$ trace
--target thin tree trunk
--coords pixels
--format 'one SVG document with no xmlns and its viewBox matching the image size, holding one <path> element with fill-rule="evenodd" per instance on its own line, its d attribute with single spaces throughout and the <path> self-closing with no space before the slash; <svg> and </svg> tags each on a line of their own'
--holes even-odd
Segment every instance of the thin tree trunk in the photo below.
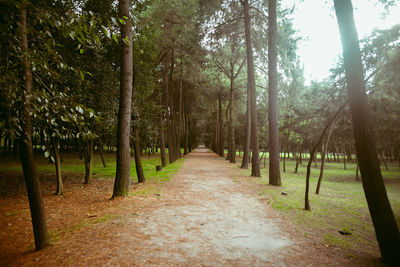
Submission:
<svg viewBox="0 0 400 267">
<path fill-rule="evenodd" d="M 385 156 L 383 152 L 381 154 L 381 160 L 384 165 L 386 170 L 389 170 L 385 160 Z"/>
<path fill-rule="evenodd" d="M 400 247 L 400 236 L 394 215 L 389 201 L 387 195 L 380 168 L 376 150 L 374 137 L 371 125 L 362 67 L 361 55 L 359 45 L 353 14 L 353 8 L 350 0 L 334 0 L 334 4 L 342 43 L 344 64 L 347 84 L 347 90 L 352 118 L 353 130 L 357 155 L 359 162 L 362 181 L 364 190 L 383 260 L 385 263 L 393 265 L 400 265 L 400 259 L 399 255 Z"/>
<path fill-rule="evenodd" d="M 234 88 L 233 67 L 231 72 L 230 87 L 230 93 L 229 114 L 229 147 L 228 149 L 229 155 L 228 155 L 230 163 L 235 163 L 236 161 L 236 150 L 235 145 L 234 124 L 234 114 L 233 110 L 234 102 Z"/>
<path fill-rule="evenodd" d="M 185 112 L 185 139 L 184 152 L 185 156 L 188 152 L 188 148 L 189 134 L 189 126 L 187 110 Z"/>
<path fill-rule="evenodd" d="M 214 142 L 215 140 L 214 149 L 215 149 L 214 152 L 218 154 L 219 152 L 219 109 L 217 105 L 216 111 L 215 128 L 215 138 Z"/>
<path fill-rule="evenodd" d="M 160 119 L 159 133 L 160 139 L 160 154 L 162 167 L 165 167 L 167 165 L 165 153 L 165 145 L 164 128 L 164 121 L 162 116 Z"/>
<path fill-rule="evenodd" d="M 85 177 L 84 184 L 91 184 L 92 182 L 92 176 L 93 156 L 93 139 L 86 137 L 86 139 L 84 145 L 84 149 L 85 169 Z"/>
<path fill-rule="evenodd" d="M 118 122 L 117 145 L 117 152 L 116 175 L 112 198 L 120 196 L 127 196 L 129 192 L 130 178 L 130 139 L 132 95 L 133 73 L 132 39 L 132 25 L 129 12 L 130 4 L 130 0 L 119 0 L 119 17 L 122 18 L 126 17 L 125 22 L 120 24 L 121 34 L 121 74 L 119 107 Z M 127 42 L 122 40 L 127 39 Z"/>
<path fill-rule="evenodd" d="M 221 95 L 219 95 L 218 100 L 218 108 L 219 120 L 218 118 L 219 124 L 219 145 L 218 152 L 219 156 L 223 157 L 224 155 L 224 137 L 223 120 L 222 103 L 222 99 Z"/>
<path fill-rule="evenodd" d="M 254 69 L 253 55 L 251 35 L 251 24 L 250 20 L 248 0 L 244 0 L 242 3 L 244 10 L 245 34 L 246 43 L 247 61 L 247 73 L 248 77 L 247 84 L 250 94 L 250 102 L 251 124 L 251 137 L 252 159 L 252 167 L 251 176 L 261 177 L 260 169 L 259 152 L 258 127 L 256 100 L 255 76 Z"/>
<path fill-rule="evenodd" d="M 332 124 L 336 118 L 344 108 L 347 104 L 347 102 L 340 107 L 328 122 L 324 128 L 317 142 L 314 147 L 310 150 L 310 157 L 307 166 L 306 180 L 305 201 L 305 210 L 310 210 L 309 197 L 309 183 L 310 179 L 311 165 L 314 158 L 316 149 L 321 145 L 322 140 L 326 133 L 328 129 Z"/>
<path fill-rule="evenodd" d="M 165 116 L 166 120 L 167 132 L 167 141 L 168 149 L 169 163 L 173 163 L 175 160 L 174 154 L 175 155 L 174 151 L 173 136 L 172 131 L 173 133 L 173 126 L 171 122 L 171 114 L 172 110 L 169 103 L 170 103 L 169 96 L 169 77 L 166 69 L 163 70 L 164 84 L 164 99 L 165 111 L 166 115 Z M 167 65 L 167 63 L 166 62 L 165 65 L 165 69 Z"/>
<path fill-rule="evenodd" d="M 325 156 L 327 152 L 327 147 L 328 149 L 331 134 L 333 127 L 331 126 L 328 133 L 321 157 L 320 175 L 319 176 L 316 190 L 316 194 L 319 194 L 320 190 L 320 188 L 323 177 L 324 170 Z"/>
<path fill-rule="evenodd" d="M 58 147 L 57 140 L 55 137 L 50 139 L 52 139 L 52 145 L 54 153 L 54 162 L 56 170 L 57 187 L 55 195 L 63 195 L 63 186 L 61 170 L 60 155 L 60 153 Z"/>
<path fill-rule="evenodd" d="M 180 150 L 181 144 L 181 133 L 182 115 L 182 99 L 183 81 L 183 57 L 181 57 L 180 70 L 179 92 L 179 106 L 178 121 L 177 140 L 177 144 L 178 156 L 181 157 L 181 148 Z"/>
<path fill-rule="evenodd" d="M 134 153 L 136 172 L 139 184 L 140 183 L 145 182 L 145 178 L 141 161 L 140 154 L 140 139 L 139 130 L 137 126 L 138 125 L 134 125 Z M 137 116 L 135 116 L 135 119 L 137 119 Z"/>
<path fill-rule="evenodd" d="M 102 164 L 104 168 L 106 167 L 106 163 L 104 158 L 103 143 L 101 138 L 99 136 L 99 147 L 100 153 Z"/>
<path fill-rule="evenodd" d="M 343 158 L 344 170 L 347 170 L 346 161 L 346 151 L 342 149 Z"/>
<path fill-rule="evenodd" d="M 356 170 L 356 181 L 359 181 L 359 166 L 358 159 L 356 156 L 356 165 L 357 163 Z"/>
<path fill-rule="evenodd" d="M 247 88 L 247 92 L 246 111 L 246 118 L 245 133 L 245 137 L 243 149 L 243 155 L 241 167 L 243 169 L 248 169 L 249 158 L 250 150 L 251 127 L 251 122 L 250 103 L 250 95 L 249 88 Z"/>
<path fill-rule="evenodd" d="M 32 139 L 30 111 L 30 98 L 32 87 L 32 78 L 31 63 L 27 54 L 28 54 L 27 24 L 27 13 L 25 8 L 21 8 L 19 11 L 19 23 L 21 39 L 21 49 L 24 54 L 23 55 L 24 82 L 25 90 L 23 93 L 22 120 L 22 133 L 20 137 L 20 158 L 28 195 L 29 202 L 36 250 L 40 250 L 50 245 L 50 241 L 47 226 L 44 206 L 38 173 L 32 147 Z"/>
<path fill-rule="evenodd" d="M 298 156 L 296 156 L 296 163 L 294 173 L 297 173 L 298 172 L 298 168 L 300 161 L 301 153 L 298 153 Z"/>
</svg>

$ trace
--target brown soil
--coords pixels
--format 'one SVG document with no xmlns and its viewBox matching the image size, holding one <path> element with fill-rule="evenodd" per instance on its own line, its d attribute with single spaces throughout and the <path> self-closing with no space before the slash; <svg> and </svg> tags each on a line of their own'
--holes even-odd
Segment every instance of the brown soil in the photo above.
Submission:
<svg viewBox="0 0 400 267">
<path fill-rule="evenodd" d="M 44 188 L 46 209 L 49 229 L 54 239 L 58 239 L 51 247 L 39 252 L 33 252 L 33 244 L 29 210 L 27 206 L 27 199 L 18 195 L 2 197 L 0 203 L 0 265 L 57 266 L 73 265 L 84 266 L 106 265 L 113 266 L 161 266 L 192 265 L 219 266 L 332 266 L 377 265 L 377 261 L 356 260 L 347 258 L 343 251 L 306 238 L 301 233 L 301 229 L 284 219 L 263 199 L 257 197 L 259 185 L 248 182 L 249 177 L 242 177 L 237 167 L 205 149 L 198 149 L 187 156 L 183 167 L 171 181 L 162 185 L 158 184 L 133 185 L 131 191 L 155 186 L 160 187 L 161 193 L 140 194 L 110 201 L 113 183 L 111 179 L 95 179 L 92 185 L 84 186 L 76 182 L 77 177 L 68 177 L 66 184 L 69 189 L 65 195 L 61 197 L 51 195 L 53 188 Z"/>
</svg>

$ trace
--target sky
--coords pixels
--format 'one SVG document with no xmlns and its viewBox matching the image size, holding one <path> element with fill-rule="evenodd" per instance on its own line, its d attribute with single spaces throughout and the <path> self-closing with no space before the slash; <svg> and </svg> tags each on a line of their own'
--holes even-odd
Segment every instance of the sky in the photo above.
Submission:
<svg viewBox="0 0 400 267">
<path fill-rule="evenodd" d="M 294 28 L 299 31 L 297 34 L 305 39 L 299 43 L 298 55 L 304 66 L 304 71 L 306 82 L 308 85 L 311 80 L 321 80 L 329 76 L 329 69 L 333 67 L 342 51 L 338 27 L 333 6 L 333 1 L 315 0 L 306 0 L 302 1 L 290 0 L 282 0 L 283 7 L 291 7 L 295 3 L 296 8 L 292 16 Z M 376 5 L 377 0 L 353 0 L 354 13 L 359 39 L 369 35 L 375 28 L 380 29 L 386 29 L 396 24 L 400 24 L 400 2 L 394 7 L 390 7 L 387 13 L 382 5 Z"/>
</svg>

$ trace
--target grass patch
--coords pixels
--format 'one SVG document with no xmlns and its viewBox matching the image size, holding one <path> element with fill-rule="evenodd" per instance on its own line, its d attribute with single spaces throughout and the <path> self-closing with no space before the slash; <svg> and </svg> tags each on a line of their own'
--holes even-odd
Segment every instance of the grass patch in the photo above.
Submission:
<svg viewBox="0 0 400 267">
<path fill-rule="evenodd" d="M 156 166 L 161 164 L 159 153 L 153 155 L 144 155 L 141 157 L 144 174 L 147 180 L 151 180 L 157 182 L 162 182 L 169 181 L 172 176 L 180 169 L 183 163 L 183 158 L 180 159 L 164 167 L 162 171 L 156 173 Z M 105 153 L 104 157 L 106 162 L 106 167 L 103 167 L 101 159 L 99 154 L 95 153 L 93 161 L 93 178 L 103 177 L 104 178 L 115 178 L 116 168 L 116 155 L 111 153 Z M 63 155 L 63 160 L 61 164 L 61 169 L 63 173 L 76 173 L 84 175 L 85 169 L 84 164 L 84 160 L 79 158 L 78 154 L 70 153 Z M 0 172 L 6 173 L 9 172 L 20 172 L 22 176 L 22 168 L 20 162 L 16 159 L 12 158 L 12 156 L 3 156 L 4 158 L 0 164 Z M 35 154 L 35 160 L 36 158 L 39 173 L 55 173 L 55 168 L 53 164 L 49 163 L 47 159 L 41 154 Z M 132 180 L 137 180 L 136 169 L 134 158 L 132 156 L 130 174 Z"/>
<path fill-rule="evenodd" d="M 340 247 L 352 251 L 362 251 L 375 255 L 379 252 L 374 230 L 367 205 L 361 181 L 355 181 L 356 163 L 347 163 L 347 170 L 343 170 L 343 163 L 330 162 L 326 164 L 320 194 L 316 196 L 315 192 L 319 171 L 319 161 L 316 169 L 313 163 L 310 180 L 310 198 L 311 212 L 304 210 L 306 161 L 300 166 L 298 174 L 294 174 L 295 161 L 286 160 L 286 173 L 281 172 L 283 185 L 278 187 L 268 185 L 268 169 L 262 169 L 262 178 L 257 181 L 265 186 L 259 194 L 270 200 L 272 206 L 284 216 L 297 223 L 305 236 L 317 236 L 324 245 Z M 394 163 L 389 165 L 389 170 L 382 170 L 383 177 L 390 202 L 398 224 L 400 227 L 400 168 Z M 339 230 L 351 232 L 351 235 L 340 235 Z M 287 192 L 287 195 L 281 195 L 282 191 Z M 249 170 L 245 170 L 246 174 L 249 175 Z"/>
</svg>

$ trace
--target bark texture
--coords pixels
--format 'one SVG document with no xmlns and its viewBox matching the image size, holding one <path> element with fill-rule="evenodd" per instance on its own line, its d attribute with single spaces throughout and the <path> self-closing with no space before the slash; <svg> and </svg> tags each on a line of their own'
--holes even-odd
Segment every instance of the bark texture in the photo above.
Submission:
<svg viewBox="0 0 400 267">
<path fill-rule="evenodd" d="M 130 0 L 119 0 L 119 18 L 127 17 L 129 19 L 124 19 L 125 23 L 120 25 L 121 31 L 121 70 L 120 93 L 118 121 L 117 146 L 117 158 L 116 175 L 113 193 L 113 197 L 122 196 L 127 196 L 129 192 L 130 178 L 130 139 L 131 117 L 132 93 L 133 69 L 132 42 L 132 26 L 129 13 L 130 4 Z M 127 42 L 123 41 L 126 37 Z"/>
<path fill-rule="evenodd" d="M 243 169 L 248 169 L 249 158 L 250 150 L 251 127 L 251 123 L 250 104 L 250 95 L 249 88 L 247 88 L 247 94 L 246 113 L 246 128 L 244 144 L 243 151 L 243 157 L 241 167 Z"/>
<path fill-rule="evenodd" d="M 35 245 L 35 250 L 40 250 L 50 245 L 50 241 L 47 226 L 44 206 L 38 173 L 32 147 L 32 138 L 30 112 L 30 101 L 29 97 L 32 89 L 32 77 L 31 64 L 27 52 L 28 54 L 27 23 L 27 12 L 25 8 L 21 8 L 19 12 L 19 22 L 21 41 L 21 47 L 24 54 L 23 59 L 24 76 L 25 80 L 24 103 L 22 107 L 22 119 L 23 123 L 22 127 L 22 131 L 20 139 L 20 155 L 28 196 L 31 214 L 34 237 Z"/>
<path fill-rule="evenodd" d="M 256 98 L 255 77 L 254 68 L 253 53 L 252 46 L 250 21 L 249 8 L 248 0 L 244 0 L 242 3 L 244 10 L 245 34 L 246 43 L 247 61 L 247 72 L 248 78 L 247 82 L 248 90 L 250 94 L 250 102 L 251 124 L 251 138 L 252 160 L 252 167 L 251 176 L 259 177 L 261 176 L 260 171 L 259 151 L 258 128 L 258 124 L 256 102 Z"/>
<path fill-rule="evenodd" d="M 376 149 L 375 144 L 374 136 L 371 125 L 362 67 L 361 56 L 359 45 L 358 37 L 355 25 L 351 0 L 334 0 L 334 4 L 341 37 L 348 96 L 350 106 L 355 144 L 364 191 L 375 230 L 377 239 L 382 257 L 384 262 L 393 265 L 400 265 L 400 236 L 383 181 Z"/>
<path fill-rule="evenodd" d="M 280 171 L 279 154 L 279 141 L 278 120 L 277 97 L 278 93 L 277 72 L 277 32 L 276 9 L 276 0 L 268 0 L 268 26 L 269 24 L 268 33 L 268 83 L 269 101 L 268 105 L 269 113 L 268 111 L 269 127 L 269 184 L 277 186 L 282 186 Z"/>
</svg>

